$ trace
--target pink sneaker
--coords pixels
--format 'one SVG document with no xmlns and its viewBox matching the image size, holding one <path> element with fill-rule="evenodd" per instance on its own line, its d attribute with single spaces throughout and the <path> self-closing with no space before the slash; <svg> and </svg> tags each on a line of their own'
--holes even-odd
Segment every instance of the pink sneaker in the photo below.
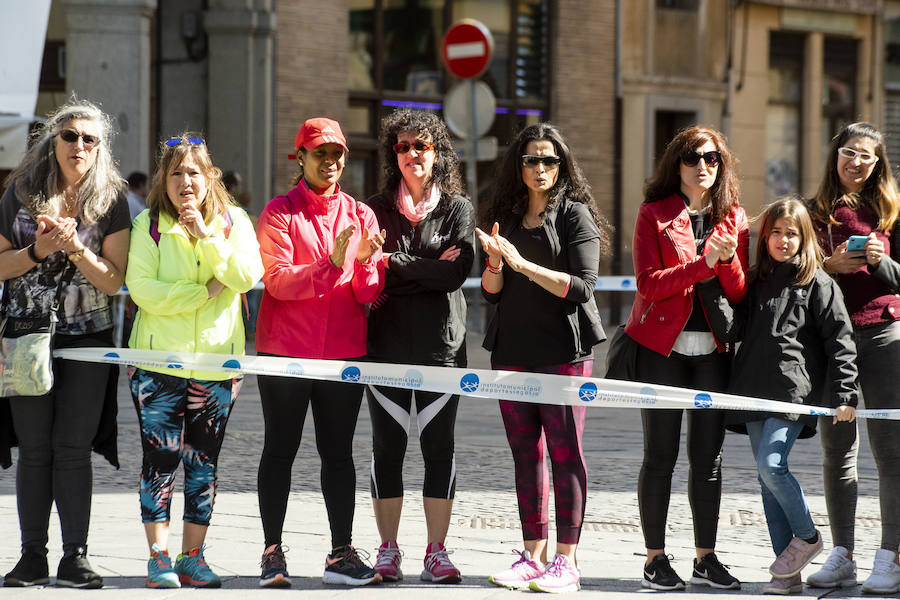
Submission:
<svg viewBox="0 0 900 600">
<path fill-rule="evenodd" d="M 421 574 L 421 580 L 437 583 L 450 584 L 460 583 L 461 579 L 460 572 L 449 559 L 448 552 L 444 545 L 439 542 L 433 542 L 428 544 L 424 561 L 424 569 Z"/>
<path fill-rule="evenodd" d="M 402 580 L 403 576 L 400 566 L 402 558 L 402 553 L 396 541 L 385 541 L 377 550 L 377 556 L 376 563 L 374 567 L 377 572 L 381 574 L 383 580 L 392 582 Z"/>
<path fill-rule="evenodd" d="M 508 569 L 490 576 L 489 581 L 499 586 L 521 590 L 528 589 L 530 581 L 543 575 L 544 570 L 537 561 L 532 560 L 529 550 L 520 551 L 513 549 L 513 553 L 519 555 L 519 559 Z"/>
<path fill-rule="evenodd" d="M 569 560 L 565 555 L 560 554 L 556 554 L 553 560 L 541 576 L 531 580 L 528 587 L 533 591 L 540 592 L 561 593 L 578 591 L 580 588 L 580 572 Z"/>
<path fill-rule="evenodd" d="M 802 569 L 810 563 L 823 549 L 823 539 L 819 533 L 817 543 L 811 544 L 806 542 L 800 538 L 794 537 L 786 548 L 776 559 L 772 564 L 769 569 L 770 574 L 775 578 L 792 578 L 800 573 Z"/>
</svg>

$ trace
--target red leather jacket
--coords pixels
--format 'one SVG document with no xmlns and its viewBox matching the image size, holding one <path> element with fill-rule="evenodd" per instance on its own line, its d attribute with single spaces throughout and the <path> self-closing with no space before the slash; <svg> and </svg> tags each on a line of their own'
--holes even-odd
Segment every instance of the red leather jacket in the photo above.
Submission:
<svg viewBox="0 0 900 600">
<path fill-rule="evenodd" d="M 749 263 L 749 224 L 744 209 L 738 206 L 733 207 L 729 214 L 714 226 L 714 231 L 738 230 L 738 246 L 732 260 L 726 263 L 719 262 L 711 269 L 696 251 L 696 243 L 688 211 L 681 195 L 674 194 L 666 199 L 642 204 L 639 210 L 633 238 L 633 260 L 638 292 L 624 330 L 630 337 L 645 347 L 667 356 L 690 316 L 693 306 L 694 284 L 710 277 L 717 276 L 729 301 L 735 304 L 744 298 L 747 289 L 746 276 Z M 725 351 L 725 345 L 716 339 L 719 352 Z"/>
</svg>

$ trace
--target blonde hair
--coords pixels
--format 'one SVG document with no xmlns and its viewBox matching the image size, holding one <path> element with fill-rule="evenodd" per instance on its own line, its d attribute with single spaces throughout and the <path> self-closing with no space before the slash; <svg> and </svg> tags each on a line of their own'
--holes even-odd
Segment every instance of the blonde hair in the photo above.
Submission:
<svg viewBox="0 0 900 600">
<path fill-rule="evenodd" d="M 822 252 L 818 244 L 810 213 L 802 199 L 796 195 L 779 199 L 767 206 L 759 219 L 761 220 L 757 245 L 757 262 L 754 268 L 755 277 L 765 279 L 779 263 L 770 256 L 768 249 L 768 239 L 777 220 L 784 219 L 791 221 L 798 229 L 801 239 L 796 257 L 797 263 L 797 272 L 792 285 L 803 286 L 811 283 L 822 261 Z"/>
<path fill-rule="evenodd" d="M 14 185 L 17 199 L 35 216 L 43 214 L 58 216 L 64 201 L 63 193 L 65 185 L 56 155 L 56 137 L 71 120 L 90 120 L 99 127 L 99 140 L 93 150 L 96 154 L 94 163 L 81 180 L 77 194 L 82 219 L 85 224 L 91 225 L 110 212 L 116 200 L 126 192 L 126 183 L 120 174 L 110 151 L 110 145 L 113 132 L 110 118 L 91 102 L 79 100 L 73 95 L 69 101 L 47 117 L 46 121 L 33 133 L 30 145 L 19 165 L 12 171 L 7 179 L 7 185 Z"/>
<path fill-rule="evenodd" d="M 150 191 L 147 197 L 147 204 L 152 218 L 159 218 L 160 211 L 177 220 L 179 216 L 178 211 L 167 195 L 167 178 L 175 168 L 181 165 L 188 156 L 194 159 L 209 183 L 206 197 L 200 200 L 199 208 L 205 223 L 209 224 L 218 214 L 224 214 L 229 205 L 235 204 L 222 183 L 222 171 L 213 164 L 205 142 L 194 144 L 188 139 L 203 139 L 195 133 L 185 132 L 161 142 L 160 155 Z M 169 141 L 181 139 L 180 143 L 168 146 Z"/>
</svg>

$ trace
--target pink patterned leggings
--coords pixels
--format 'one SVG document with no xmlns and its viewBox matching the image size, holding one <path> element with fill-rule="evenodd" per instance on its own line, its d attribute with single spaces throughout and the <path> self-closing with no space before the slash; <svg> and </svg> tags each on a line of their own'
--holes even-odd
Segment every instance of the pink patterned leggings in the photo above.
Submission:
<svg viewBox="0 0 900 600">
<path fill-rule="evenodd" d="M 500 400 L 499 405 L 515 466 L 515 481 L 524 540 L 548 539 L 549 508 L 549 476 L 545 446 L 548 450 L 552 467 L 558 543 L 578 544 L 584 516 L 587 486 L 587 470 L 582 441 L 586 411 L 586 406 L 559 406 Z M 591 377 L 593 361 L 530 368 L 493 364 L 494 369 Z"/>
</svg>

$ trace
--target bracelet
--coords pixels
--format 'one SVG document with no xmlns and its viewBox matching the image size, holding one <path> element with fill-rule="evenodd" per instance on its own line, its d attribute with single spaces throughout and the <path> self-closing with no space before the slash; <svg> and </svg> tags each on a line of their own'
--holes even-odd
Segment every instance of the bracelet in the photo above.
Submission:
<svg viewBox="0 0 900 600">
<path fill-rule="evenodd" d="M 502 258 L 497 266 L 492 265 L 490 261 L 490 255 L 486 259 L 486 267 L 488 271 L 495 274 L 499 274 L 503 267 L 503 263 Z"/>
<path fill-rule="evenodd" d="M 538 274 L 538 270 L 540 269 L 540 265 L 535 265 L 535 268 L 532 273 L 528 278 L 533 283 Z"/>
<path fill-rule="evenodd" d="M 86 247 L 82 247 L 81 249 L 68 254 L 67 253 L 67 257 L 72 263 L 76 263 L 83 259 L 85 253 Z"/>
<path fill-rule="evenodd" d="M 38 258 L 35 251 L 35 244 L 33 243 L 27 247 L 27 252 L 30 259 L 34 262 L 38 264 L 42 263 L 46 261 L 48 257 L 44 257 L 43 259 Z"/>
</svg>

